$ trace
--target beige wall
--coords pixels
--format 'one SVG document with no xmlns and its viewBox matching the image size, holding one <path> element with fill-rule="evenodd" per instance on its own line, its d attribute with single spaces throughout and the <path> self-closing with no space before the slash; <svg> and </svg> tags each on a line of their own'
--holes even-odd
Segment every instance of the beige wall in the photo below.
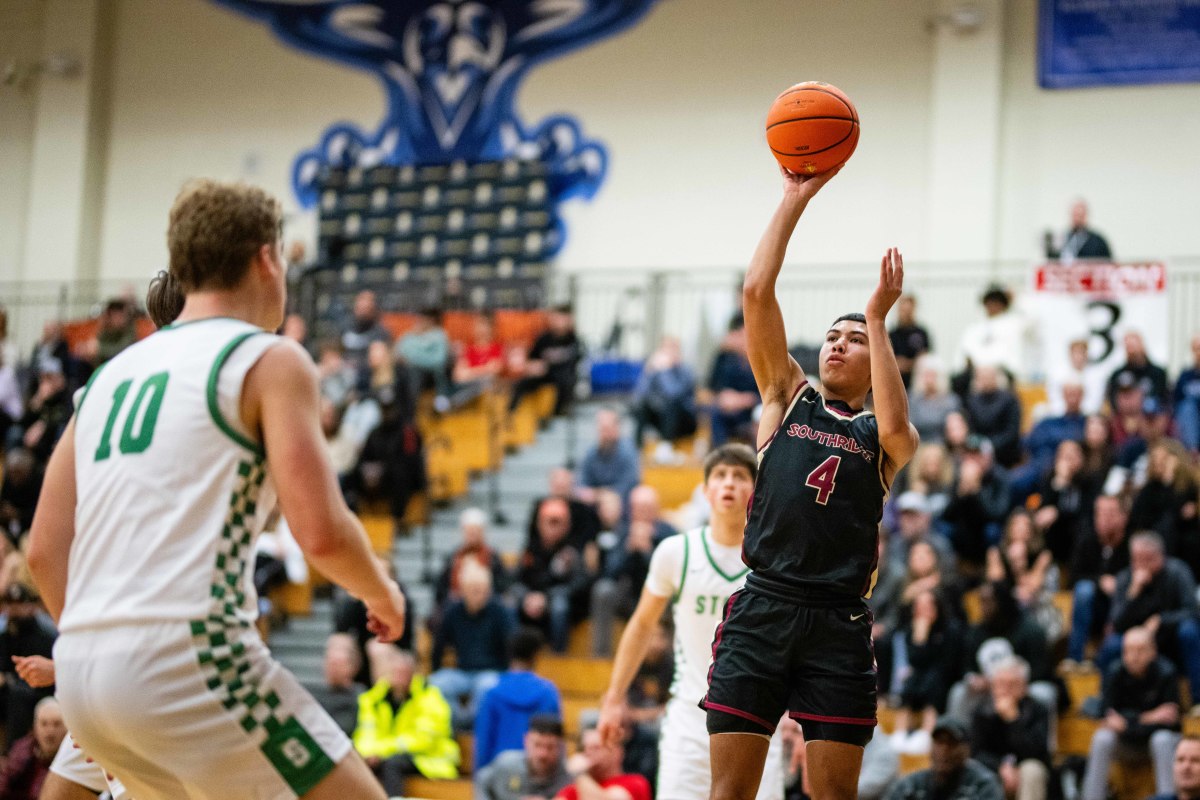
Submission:
<svg viewBox="0 0 1200 800">
<path fill-rule="evenodd" d="M 775 200 L 778 180 L 761 131 L 766 108 L 776 93 L 794 81 L 816 78 L 833 81 L 855 98 L 863 121 L 863 138 L 853 161 L 810 212 L 792 257 L 808 261 L 867 262 L 891 242 L 900 244 L 911 258 L 1034 258 L 1043 228 L 1063 225 L 1067 201 L 1078 193 L 1092 199 L 1094 220 L 1124 256 L 1200 254 L 1196 177 L 1200 171 L 1200 84 L 1044 93 L 1035 85 L 1035 0 L 1007 0 L 1002 24 L 1001 101 L 994 157 L 970 167 L 963 181 L 991 180 L 997 197 L 950 207 L 965 226 L 995 225 L 985 249 L 935 236 L 947 228 L 945 192 L 929 179 L 939 153 L 930 143 L 956 136 L 955 119 L 936 72 L 950 64 L 927 25 L 940 0 L 662 0 L 638 28 L 533 71 L 518 99 L 523 119 L 533 122 L 555 112 L 570 112 L 611 149 L 609 178 L 592 204 L 575 201 L 566 208 L 571 235 L 560 264 L 566 268 L 734 266 L 744 263 Z M 102 278 L 147 275 L 163 265 L 166 209 L 181 183 L 193 174 L 254 180 L 283 195 L 294 211 L 289 172 L 294 154 L 314 144 L 330 122 L 345 119 L 372 130 L 383 112 L 382 94 L 373 78 L 300 53 L 277 41 L 266 27 L 201 0 L 100 0 L 111 18 L 112 82 L 100 96 L 107 142 L 88 151 L 101 161 L 102 201 L 94 237 Z M 33 97 L 0 88 L 0 275 L 7 276 L 24 252 L 26 202 Z M 37 8 L 40 0 L 0 0 L 0 54 L 36 47 L 38 14 L 11 15 L 11 8 Z M 311 232 L 311 220 L 300 216 L 296 231 Z M 942 87 L 936 114 L 933 108 L 934 85 Z M 962 136 L 979 133 L 964 118 Z"/>
<path fill-rule="evenodd" d="M 15 279 L 23 259 L 23 247 L 29 197 L 30 166 L 34 136 L 37 89 L 31 81 L 0 87 L 0 280 Z M 42 17 L 42 3 L 23 0 L 0 0 L 0 69 L 14 63 L 28 64 L 37 60 L 41 49 Z"/>
</svg>

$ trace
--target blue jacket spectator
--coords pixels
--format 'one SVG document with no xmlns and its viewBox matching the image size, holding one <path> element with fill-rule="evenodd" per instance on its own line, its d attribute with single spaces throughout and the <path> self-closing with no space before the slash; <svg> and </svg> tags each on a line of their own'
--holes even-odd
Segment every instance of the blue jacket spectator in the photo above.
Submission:
<svg viewBox="0 0 1200 800">
<path fill-rule="evenodd" d="M 637 422 L 635 441 L 641 447 L 646 426 L 656 429 L 663 440 L 671 441 L 694 433 L 697 426 L 695 401 L 696 379 L 690 367 L 682 362 L 678 339 L 668 337 L 662 341 L 657 351 L 650 356 L 634 390 L 631 412 Z"/>
<path fill-rule="evenodd" d="M 1038 481 L 1053 468 L 1058 447 L 1063 441 L 1072 440 L 1078 442 L 1083 442 L 1086 417 L 1082 412 L 1084 389 L 1079 383 L 1067 383 L 1061 388 L 1066 411 L 1061 416 L 1047 417 L 1035 424 L 1025 439 L 1024 446 L 1029 457 L 1027 461 L 1011 473 L 1011 482 L 1014 502 L 1020 503 L 1035 489 Z"/>
<path fill-rule="evenodd" d="M 1182 371 L 1174 388 L 1174 408 L 1178 437 L 1183 444 L 1193 451 L 1200 449 L 1200 336 L 1196 336 L 1192 339 L 1191 346 L 1194 361 L 1192 367 Z"/>
<path fill-rule="evenodd" d="M 538 713 L 560 714 L 561 704 L 558 689 L 548 680 L 534 674 L 533 670 L 542 642 L 541 634 L 535 630 L 521 629 L 513 636 L 511 644 L 512 663 L 510 669 L 502 675 L 498 683 L 484 696 L 475 719 L 475 739 L 474 762 L 476 770 L 485 767 L 502 751 L 521 749 L 531 718 Z"/>
</svg>

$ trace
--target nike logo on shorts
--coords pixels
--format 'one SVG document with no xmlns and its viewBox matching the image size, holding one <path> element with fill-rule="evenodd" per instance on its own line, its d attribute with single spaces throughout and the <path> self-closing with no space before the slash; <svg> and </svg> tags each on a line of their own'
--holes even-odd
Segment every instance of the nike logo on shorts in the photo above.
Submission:
<svg viewBox="0 0 1200 800">
<path fill-rule="evenodd" d="M 856 621 L 861 618 L 865 616 L 865 612 L 864 612 L 857 615 L 851 615 L 850 617 L 850 621 Z"/>
</svg>

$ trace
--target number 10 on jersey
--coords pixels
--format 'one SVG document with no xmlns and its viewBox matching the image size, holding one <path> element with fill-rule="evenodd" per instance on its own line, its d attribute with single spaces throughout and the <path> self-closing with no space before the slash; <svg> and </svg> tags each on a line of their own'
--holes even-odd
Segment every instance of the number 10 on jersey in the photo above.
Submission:
<svg viewBox="0 0 1200 800">
<path fill-rule="evenodd" d="M 821 505 L 826 505 L 836 486 L 836 476 L 841 460 L 841 456 L 831 455 L 808 474 L 804 485 L 817 491 L 816 502 Z"/>
<path fill-rule="evenodd" d="M 123 454 L 142 453 L 148 448 L 152 439 L 163 397 L 165 393 L 169 376 L 166 371 L 151 376 L 142 384 L 136 394 L 118 443 L 119 451 Z M 112 404 L 99 445 L 93 459 L 98 462 L 108 459 L 112 452 L 111 441 L 119 413 L 132 386 L 133 380 L 125 380 L 114 389 Z M 135 433 L 135 425 L 144 402 L 147 407 L 139 428 Z"/>
</svg>

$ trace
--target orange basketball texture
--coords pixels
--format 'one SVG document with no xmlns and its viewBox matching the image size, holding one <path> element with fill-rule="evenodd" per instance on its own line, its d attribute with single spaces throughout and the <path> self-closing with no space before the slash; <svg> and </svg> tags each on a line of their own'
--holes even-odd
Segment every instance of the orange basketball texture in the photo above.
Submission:
<svg viewBox="0 0 1200 800">
<path fill-rule="evenodd" d="M 851 100 L 840 90 L 830 84 L 812 81 L 797 84 L 781 93 L 773 103 L 767 117 L 766 130 L 768 144 L 779 163 L 794 173 L 808 175 L 819 174 L 844 164 L 854 152 L 858 142 L 860 128 L 858 114 Z"/>
</svg>

